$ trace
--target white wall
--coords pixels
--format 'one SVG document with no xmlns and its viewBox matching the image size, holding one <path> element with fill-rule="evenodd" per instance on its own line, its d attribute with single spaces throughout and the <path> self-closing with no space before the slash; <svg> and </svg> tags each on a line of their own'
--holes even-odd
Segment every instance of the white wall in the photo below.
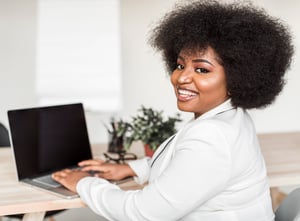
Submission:
<svg viewBox="0 0 300 221">
<path fill-rule="evenodd" d="M 36 0 L 28 0 L 24 1 L 20 0 L 0 0 L 0 83 L 0 121 L 7 125 L 6 111 L 11 108 L 33 105 L 36 103 L 35 88 L 34 89 L 35 79 L 35 41 L 36 19 Z"/>
<path fill-rule="evenodd" d="M 121 23 L 123 87 L 123 109 L 120 115 L 127 118 L 134 114 L 141 104 L 165 111 L 165 114 L 172 115 L 177 112 L 176 104 L 172 89 L 160 58 L 147 43 L 148 33 L 151 27 L 163 14 L 167 10 L 171 8 L 175 0 L 121 0 Z M 32 106 L 36 104 L 36 98 L 34 86 L 35 80 L 35 70 L 34 66 L 35 56 L 36 0 L 0 0 L 0 80 L 1 84 L 0 91 L 0 121 L 7 123 L 6 110 L 10 108 Z M 297 23 L 300 19 L 300 3 L 296 0 L 256 0 L 257 4 L 265 7 L 268 12 L 285 20 L 290 26 L 295 37 L 296 55 L 292 68 L 287 75 L 288 81 L 284 90 L 273 105 L 263 110 L 251 111 L 251 115 L 253 116 L 258 132 L 266 132 L 300 130 L 300 121 L 298 115 L 300 111 L 300 99 L 298 99 L 300 88 L 297 84 L 300 80 L 298 73 L 300 69 L 299 53 L 300 35 L 300 27 Z M 90 135 L 92 142 L 106 141 L 106 132 L 100 120 L 104 120 L 111 115 L 102 115 L 88 112 L 87 116 Z M 185 113 L 182 117 L 186 120 L 193 116 Z"/>
<path fill-rule="evenodd" d="M 123 69 L 124 95 L 124 113 L 135 113 L 142 103 L 146 106 L 152 106 L 158 109 L 162 109 L 172 113 L 177 112 L 175 98 L 169 81 L 169 77 L 165 71 L 159 54 L 155 53 L 154 51 L 147 43 L 149 35 L 149 30 L 153 27 L 153 23 L 157 21 L 165 11 L 173 5 L 174 0 L 168 0 L 162 1 L 154 0 L 150 1 L 144 0 L 126 0 L 122 2 L 122 24 L 121 22 L 122 30 Z"/>
</svg>

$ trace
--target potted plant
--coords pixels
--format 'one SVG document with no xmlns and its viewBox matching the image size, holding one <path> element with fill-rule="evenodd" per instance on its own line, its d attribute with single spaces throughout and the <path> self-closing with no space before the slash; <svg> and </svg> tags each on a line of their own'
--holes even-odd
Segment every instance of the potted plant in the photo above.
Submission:
<svg viewBox="0 0 300 221">
<path fill-rule="evenodd" d="M 145 148 L 145 155 L 152 156 L 154 152 L 161 143 L 172 135 L 176 132 L 176 126 L 175 128 L 176 123 L 181 121 L 179 113 L 174 117 L 168 117 L 166 120 L 163 116 L 163 111 L 158 111 L 151 108 L 147 108 L 142 105 L 138 112 L 137 116 L 133 117 L 132 118 L 131 126 L 131 130 L 129 138 L 129 143 L 132 143 L 134 141 L 140 141 L 144 144 Z"/>
</svg>

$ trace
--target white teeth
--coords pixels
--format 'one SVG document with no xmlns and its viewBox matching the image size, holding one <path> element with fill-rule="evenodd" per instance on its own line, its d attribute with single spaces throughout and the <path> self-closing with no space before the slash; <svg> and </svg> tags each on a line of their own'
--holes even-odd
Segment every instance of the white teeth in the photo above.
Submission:
<svg viewBox="0 0 300 221">
<path fill-rule="evenodd" d="M 196 93 L 188 90 L 178 89 L 178 93 L 181 95 L 192 96 L 198 95 Z"/>
</svg>

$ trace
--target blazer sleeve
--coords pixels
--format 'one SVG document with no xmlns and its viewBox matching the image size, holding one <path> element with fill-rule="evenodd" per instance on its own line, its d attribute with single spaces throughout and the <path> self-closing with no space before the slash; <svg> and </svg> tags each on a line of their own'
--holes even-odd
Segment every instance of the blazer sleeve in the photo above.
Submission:
<svg viewBox="0 0 300 221">
<path fill-rule="evenodd" d="M 137 160 L 132 161 L 128 163 L 128 164 L 136 174 L 137 176 L 134 178 L 137 183 L 142 184 L 143 184 L 148 181 L 150 173 L 150 165 L 149 167 L 150 161 L 151 159 L 148 157 L 144 157 L 144 158 Z"/>
</svg>

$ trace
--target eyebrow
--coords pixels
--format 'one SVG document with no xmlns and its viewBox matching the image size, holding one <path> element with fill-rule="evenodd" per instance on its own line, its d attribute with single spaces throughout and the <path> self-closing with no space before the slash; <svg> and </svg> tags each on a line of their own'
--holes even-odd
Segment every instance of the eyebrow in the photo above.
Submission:
<svg viewBox="0 0 300 221">
<path fill-rule="evenodd" d="M 209 61 L 205 59 L 199 59 L 201 58 L 192 60 L 193 64 L 194 63 L 202 62 L 207 63 L 213 66 L 216 66 L 210 62 Z M 178 58 L 182 60 L 184 60 L 184 58 L 183 57 L 179 55 Z"/>
</svg>

